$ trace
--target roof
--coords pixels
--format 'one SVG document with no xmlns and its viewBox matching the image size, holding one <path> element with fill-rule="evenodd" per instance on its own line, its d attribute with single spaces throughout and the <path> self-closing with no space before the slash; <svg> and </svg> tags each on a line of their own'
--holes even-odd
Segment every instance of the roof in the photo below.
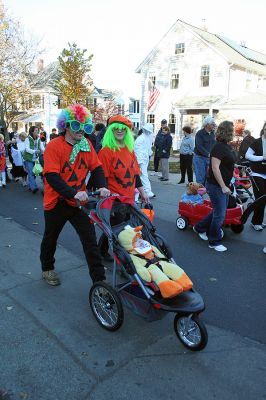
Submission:
<svg viewBox="0 0 266 400">
<path fill-rule="evenodd" d="M 33 90 L 34 89 L 42 89 L 46 87 L 49 87 L 54 88 L 54 84 L 59 75 L 58 74 L 58 69 L 59 63 L 60 62 L 56 61 L 51 63 L 41 71 L 36 74 L 30 76 L 30 84 Z"/>
<path fill-rule="evenodd" d="M 177 101 L 175 105 L 180 108 L 208 108 L 216 104 L 220 104 L 223 100 L 223 96 L 187 96 Z"/>
<path fill-rule="evenodd" d="M 34 122 L 42 122 L 44 118 L 44 117 L 43 113 L 34 113 L 30 114 L 26 113 L 21 113 L 23 114 L 20 114 L 14 118 L 13 122 L 21 122 L 25 123 Z"/>
<path fill-rule="evenodd" d="M 232 99 L 223 103 L 223 106 L 255 106 L 253 107 L 260 106 L 266 106 L 266 95 L 261 93 L 252 93 Z"/>
<path fill-rule="evenodd" d="M 266 75 L 266 55 L 250 49 L 244 46 L 238 44 L 232 40 L 219 35 L 214 34 L 184 22 L 178 19 L 173 26 L 169 30 L 138 67 L 136 70 L 136 72 L 140 73 L 143 66 L 149 62 L 153 57 L 154 53 L 155 54 L 160 43 L 168 34 L 170 32 L 175 29 L 178 24 L 180 24 L 189 31 L 203 41 L 215 51 L 228 61 L 228 63 L 233 64 L 248 70 L 256 71 L 257 73 Z"/>
</svg>

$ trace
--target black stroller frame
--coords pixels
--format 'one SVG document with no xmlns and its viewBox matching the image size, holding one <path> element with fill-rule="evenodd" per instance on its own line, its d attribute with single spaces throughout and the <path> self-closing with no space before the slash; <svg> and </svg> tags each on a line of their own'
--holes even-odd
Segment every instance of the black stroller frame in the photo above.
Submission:
<svg viewBox="0 0 266 400">
<path fill-rule="evenodd" d="M 234 184 L 238 197 L 242 204 L 246 202 L 249 203 L 254 201 L 255 199 L 254 194 L 247 188 L 243 185 L 237 185 L 237 187 L 235 183 Z M 239 179 L 244 180 L 251 181 L 253 186 L 254 184 L 256 187 L 256 183 L 253 178 L 251 169 L 248 162 L 244 162 L 241 164 L 235 164 L 235 168 L 238 168 L 240 172 L 240 170 L 244 171 L 246 175 L 246 177 L 241 176 Z M 243 198 L 245 193 L 246 193 L 247 197 Z"/>
<path fill-rule="evenodd" d="M 107 236 L 109 244 L 109 250 L 114 259 L 111 284 L 104 281 L 94 283 L 90 290 L 89 297 L 90 305 L 94 316 L 99 324 L 104 328 L 110 331 L 114 331 L 120 328 L 124 320 L 123 305 L 138 315 L 151 322 L 163 318 L 168 311 L 176 314 L 174 320 L 174 329 L 177 336 L 184 346 L 193 351 L 201 350 L 207 345 L 208 335 L 204 323 L 199 319 L 199 315 L 205 308 L 202 297 L 193 289 L 182 293 L 172 299 L 163 299 L 155 284 L 143 281 L 137 272 L 129 254 L 119 243 L 118 235 L 126 225 L 136 226 L 143 225 L 142 232 L 143 237 L 162 252 L 169 261 L 175 263 L 171 250 L 162 236 L 157 233 L 155 227 L 146 216 L 128 197 L 114 195 L 98 201 L 94 210 L 89 211 L 84 207 L 80 207 L 89 217 L 93 223 L 99 227 L 103 234 Z M 116 221 L 121 220 L 117 225 L 111 226 L 112 215 L 116 215 Z M 118 271 L 126 282 L 118 283 Z"/>
</svg>

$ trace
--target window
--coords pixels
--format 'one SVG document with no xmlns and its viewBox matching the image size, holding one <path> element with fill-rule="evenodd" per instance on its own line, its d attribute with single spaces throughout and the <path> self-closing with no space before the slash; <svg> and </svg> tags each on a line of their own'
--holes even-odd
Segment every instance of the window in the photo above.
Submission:
<svg viewBox="0 0 266 400">
<path fill-rule="evenodd" d="M 175 46 L 175 54 L 181 54 L 185 52 L 185 43 L 177 43 Z"/>
<path fill-rule="evenodd" d="M 118 104 L 118 114 L 123 115 L 125 114 L 124 105 L 125 104 Z"/>
<path fill-rule="evenodd" d="M 32 101 L 33 99 L 33 104 L 31 105 L 35 108 L 41 108 L 41 96 L 39 95 L 34 95 Z"/>
<path fill-rule="evenodd" d="M 148 114 L 147 117 L 147 123 L 149 123 L 154 124 L 155 120 L 155 115 L 153 114 Z"/>
<path fill-rule="evenodd" d="M 170 114 L 169 117 L 169 124 L 168 124 L 170 131 L 170 133 L 175 133 L 176 122 L 176 118 L 175 114 Z"/>
<path fill-rule="evenodd" d="M 248 90 L 252 89 L 251 88 L 252 79 L 252 75 L 251 71 L 248 71 L 246 77 L 246 85 L 245 89 Z"/>
<path fill-rule="evenodd" d="M 153 75 L 149 77 L 150 82 L 154 87 L 156 83 L 156 77 L 157 76 Z"/>
<path fill-rule="evenodd" d="M 135 113 L 139 113 L 140 111 L 140 104 L 139 100 L 135 100 L 133 103 L 133 112 Z"/>
<path fill-rule="evenodd" d="M 201 78 L 200 76 L 201 82 L 201 87 L 208 87 L 209 85 L 210 68 L 209 65 L 205 65 L 201 67 Z"/>
<path fill-rule="evenodd" d="M 172 89 L 177 89 L 179 85 L 179 74 L 175 73 L 174 72 L 171 76 L 170 87 Z"/>
</svg>

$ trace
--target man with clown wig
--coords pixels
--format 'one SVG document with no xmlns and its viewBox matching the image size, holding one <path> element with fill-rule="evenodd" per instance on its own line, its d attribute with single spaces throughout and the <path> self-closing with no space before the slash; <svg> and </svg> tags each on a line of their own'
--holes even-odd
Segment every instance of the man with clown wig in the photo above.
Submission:
<svg viewBox="0 0 266 400">
<path fill-rule="evenodd" d="M 89 140 L 84 137 L 84 133 L 90 134 L 93 130 L 92 117 L 88 109 L 79 104 L 73 104 L 62 110 L 58 118 L 57 127 L 61 135 L 49 142 L 44 153 L 44 206 L 45 230 L 41 246 L 41 252 L 40 256 L 43 279 L 50 285 L 60 285 L 60 280 L 54 269 L 56 245 L 59 235 L 68 220 L 79 235 L 88 265 L 90 275 L 93 282 L 104 280 L 105 274 L 97 244 L 94 226 L 77 206 L 77 201 L 84 205 L 88 200 L 86 189 L 86 176 L 90 171 L 95 183 L 95 187 L 99 188 L 101 196 L 105 197 L 110 195 L 110 191 L 106 187 L 106 181 L 101 163 Z"/>
</svg>

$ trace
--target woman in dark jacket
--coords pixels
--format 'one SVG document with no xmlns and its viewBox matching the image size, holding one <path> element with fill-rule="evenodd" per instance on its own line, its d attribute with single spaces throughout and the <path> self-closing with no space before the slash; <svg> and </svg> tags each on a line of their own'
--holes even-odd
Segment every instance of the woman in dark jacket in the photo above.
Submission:
<svg viewBox="0 0 266 400">
<path fill-rule="evenodd" d="M 246 128 L 243 132 L 243 139 L 240 145 L 238 153 L 238 162 L 243 162 L 247 161 L 245 157 L 247 151 L 250 146 L 255 139 L 251 134 L 252 133 L 248 130 Z"/>
<path fill-rule="evenodd" d="M 158 156 L 161 160 L 162 177 L 158 179 L 162 181 L 168 181 L 169 179 L 169 162 L 170 152 L 172 145 L 172 137 L 170 133 L 170 130 L 168 126 L 166 126 L 162 128 L 162 134 L 160 138 L 160 140 L 157 146 L 157 152 Z"/>
<path fill-rule="evenodd" d="M 262 136 L 259 138 L 254 140 L 250 145 L 246 153 L 245 158 L 250 161 L 250 167 L 252 171 L 252 180 L 253 192 L 256 199 L 266 194 L 266 123 L 264 123 L 263 127 L 260 134 Z M 265 203 L 261 205 L 255 209 L 251 222 L 254 230 L 258 231 L 262 231 L 265 226 L 263 222 L 264 216 Z"/>
</svg>

